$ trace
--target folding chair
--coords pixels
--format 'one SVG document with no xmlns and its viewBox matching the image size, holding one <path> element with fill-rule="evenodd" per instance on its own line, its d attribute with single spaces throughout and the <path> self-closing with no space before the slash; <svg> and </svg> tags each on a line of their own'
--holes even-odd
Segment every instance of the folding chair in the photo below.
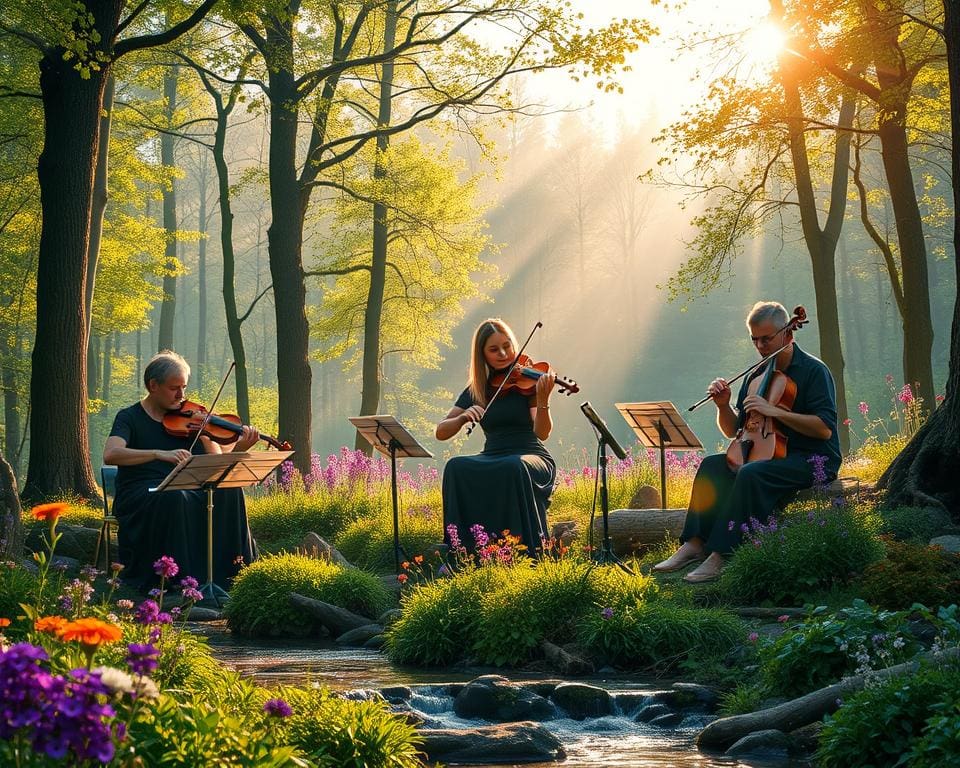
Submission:
<svg viewBox="0 0 960 768">
<path fill-rule="evenodd" d="M 98 538 L 94 565 L 99 568 L 101 549 L 104 554 L 104 570 L 109 572 L 112 565 L 110 547 L 111 529 L 118 524 L 117 518 L 112 513 L 112 498 L 115 494 L 117 471 L 117 466 L 102 466 L 101 471 L 101 477 L 103 493 L 104 515 Z"/>
</svg>

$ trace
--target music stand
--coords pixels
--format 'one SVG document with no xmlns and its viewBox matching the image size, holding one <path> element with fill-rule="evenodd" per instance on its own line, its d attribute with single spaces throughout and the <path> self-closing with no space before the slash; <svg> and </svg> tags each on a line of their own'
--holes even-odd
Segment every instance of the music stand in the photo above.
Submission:
<svg viewBox="0 0 960 768">
<path fill-rule="evenodd" d="M 601 417 L 596 412 L 588 401 L 581 404 L 581 410 L 595 430 L 598 440 L 598 469 L 600 480 L 600 493 L 603 534 L 603 539 L 597 559 L 598 563 L 615 563 L 626 572 L 633 575 L 633 571 L 614 554 L 610 540 L 608 520 L 609 516 L 609 507 L 607 487 L 607 445 L 611 448 L 617 457 L 623 461 L 626 457 L 626 452 L 609 430 Z"/>
<path fill-rule="evenodd" d="M 294 451 L 258 451 L 253 453 L 245 452 L 228 452 L 220 454 L 204 454 L 194 455 L 176 466 L 156 488 L 151 488 L 149 492 L 161 492 L 169 490 L 205 490 L 207 497 L 207 582 L 200 588 L 204 601 L 210 598 L 219 608 L 229 597 L 228 593 L 213 581 L 213 491 L 222 488 L 238 488 L 259 484 L 283 462 L 292 455 Z"/>
<path fill-rule="evenodd" d="M 687 424 L 672 402 L 666 401 L 657 402 L 617 403 L 616 407 L 636 435 L 640 443 L 646 448 L 659 449 L 660 453 L 661 509 L 667 509 L 665 450 L 669 448 L 676 451 L 702 450 L 703 446 Z"/>
<path fill-rule="evenodd" d="M 391 458 L 391 482 L 393 517 L 395 571 L 398 575 L 400 571 L 400 555 L 402 551 L 399 538 L 397 475 L 397 457 L 412 457 L 433 458 L 432 454 L 416 440 L 396 418 L 391 415 L 374 415 L 370 416 L 347 417 L 350 423 L 354 425 L 359 433 L 377 450 Z"/>
</svg>

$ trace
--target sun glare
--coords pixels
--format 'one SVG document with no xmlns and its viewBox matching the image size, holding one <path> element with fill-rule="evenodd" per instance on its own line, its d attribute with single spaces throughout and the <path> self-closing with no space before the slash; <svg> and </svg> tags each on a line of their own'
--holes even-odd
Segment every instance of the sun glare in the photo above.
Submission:
<svg viewBox="0 0 960 768">
<path fill-rule="evenodd" d="M 774 23 L 767 21 L 762 21 L 745 34 L 743 41 L 744 52 L 747 60 L 753 67 L 768 70 L 774 66 L 778 57 L 784 49 L 787 41 L 787 36 L 784 30 Z"/>
</svg>

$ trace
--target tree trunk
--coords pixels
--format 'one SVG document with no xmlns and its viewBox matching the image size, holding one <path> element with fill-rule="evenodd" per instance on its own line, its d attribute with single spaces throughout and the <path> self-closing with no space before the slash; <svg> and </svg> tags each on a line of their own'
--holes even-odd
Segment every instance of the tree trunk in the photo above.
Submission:
<svg viewBox="0 0 960 768">
<path fill-rule="evenodd" d="M 15 476 L 19 475 L 19 457 L 20 443 L 22 439 L 22 428 L 19 407 L 19 395 L 20 379 L 19 372 L 20 354 L 19 350 L 20 340 L 18 335 L 14 342 L 17 346 L 17 350 L 11 350 L 5 360 L 2 375 L 2 382 L 4 390 L 4 446 L 3 453 L 8 459 L 13 472 Z"/>
<path fill-rule="evenodd" d="M 932 505 L 946 509 L 956 521 L 960 521 L 960 487 L 957 482 L 957 469 L 960 465 L 960 294 L 955 298 L 945 399 L 878 481 L 878 486 L 888 490 L 887 503 L 893 505 Z M 955 3 L 944 0 L 944 28 L 950 89 L 950 108 L 952 129 L 952 175 L 954 200 L 960 200 L 960 12 Z M 960 287 L 960 211 L 954 206 L 954 270 Z"/>
<path fill-rule="evenodd" d="M 197 354 L 195 362 L 195 372 L 196 388 L 198 392 L 202 390 L 204 369 L 207 364 L 207 290 L 206 286 L 207 276 L 207 171 L 206 156 L 202 154 L 200 163 L 198 228 L 201 236 L 198 245 L 198 333 Z"/>
<path fill-rule="evenodd" d="M 268 21 L 267 44 L 276 57 L 270 68 L 269 82 L 271 99 L 269 167 L 272 222 L 268 230 L 268 246 L 275 307 L 277 340 L 278 424 L 279 435 L 292 444 L 295 451 L 294 464 L 304 476 L 310 471 L 312 409 L 311 396 L 312 375 L 309 360 L 309 327 L 305 310 L 305 281 L 302 263 L 302 230 L 306 206 L 301 210 L 301 191 L 296 168 L 298 111 L 296 107 L 299 100 L 293 69 L 292 26 L 299 4 L 293 2 L 285 19 L 274 18 Z"/>
<path fill-rule="evenodd" d="M 92 335 L 88 338 L 87 347 L 87 368 L 88 372 L 87 385 L 88 398 L 92 400 L 97 398 L 100 391 L 100 357 L 101 337 L 97 335 Z"/>
<path fill-rule="evenodd" d="M 85 291 L 93 188 L 105 82 L 109 74 L 109 64 L 84 79 L 70 61 L 64 61 L 62 49 L 53 49 L 40 61 L 40 85 L 44 108 L 44 146 L 38 161 L 38 176 L 43 217 L 39 249 L 37 277 L 36 338 L 32 356 L 30 446 L 30 459 L 24 496 L 32 500 L 70 493 L 89 499 L 99 498 L 88 451 Z"/>
<path fill-rule="evenodd" d="M 381 327 L 385 286 L 388 243 L 388 206 L 379 200 L 373 207 L 373 237 L 370 282 L 365 310 L 362 375 L 362 389 L 360 415 L 369 415 L 377 413 L 380 400 L 381 383 L 380 379 Z M 394 63 L 391 58 L 382 65 L 379 102 L 378 126 L 385 127 L 391 123 Z M 397 0 L 387 3 L 384 33 L 384 52 L 394 49 L 397 24 Z M 374 169 L 374 180 L 382 180 L 387 175 L 383 156 L 389 147 L 389 137 L 381 134 L 377 139 L 377 157 Z M 372 445 L 358 433 L 354 446 L 370 455 L 373 450 Z"/>
<path fill-rule="evenodd" d="M 102 347 L 102 353 L 103 357 L 102 366 L 101 396 L 104 401 L 109 401 L 110 397 L 110 380 L 112 373 L 112 338 L 118 334 L 114 332 L 104 336 Z"/>
<path fill-rule="evenodd" d="M 174 349 L 174 322 L 175 318 L 177 277 L 173 273 L 177 266 L 177 248 L 176 183 L 172 176 L 169 180 L 169 188 L 163 187 L 163 223 L 166 237 L 165 256 L 165 268 L 168 272 L 163 279 L 163 297 L 160 312 L 158 350 Z M 178 76 L 178 67 L 174 65 L 167 69 L 164 78 L 165 117 L 167 126 L 172 126 L 176 109 Z M 162 133 L 160 137 L 161 147 L 161 162 L 165 169 L 173 169 L 175 165 L 175 151 L 174 138 L 171 133 Z"/>
<path fill-rule="evenodd" d="M 0 561 L 6 561 L 19 562 L 23 554 L 22 550 L 24 540 L 21 519 L 21 506 L 17 486 L 16 476 L 11 466 L 0 453 L 0 515 L 3 519 L 0 523 Z"/>
</svg>

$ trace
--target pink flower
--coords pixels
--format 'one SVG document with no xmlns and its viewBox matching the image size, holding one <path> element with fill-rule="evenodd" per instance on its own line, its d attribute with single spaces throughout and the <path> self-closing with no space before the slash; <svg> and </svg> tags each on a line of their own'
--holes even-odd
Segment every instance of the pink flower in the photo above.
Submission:
<svg viewBox="0 0 960 768">
<path fill-rule="evenodd" d="M 853 421 L 849 418 L 845 418 L 847 419 L 844 419 L 843 424 L 845 426 L 849 426 L 852 422 Z"/>
<path fill-rule="evenodd" d="M 914 398 L 910 384 L 905 384 L 897 396 L 898 400 L 905 405 L 907 405 L 913 402 Z"/>
<path fill-rule="evenodd" d="M 789 620 L 789 616 L 787 614 L 783 614 L 778 617 L 777 621 L 781 623 L 784 623 Z"/>
<path fill-rule="evenodd" d="M 752 643 L 756 643 L 759 639 L 759 634 L 756 632 L 751 632 L 748 636 L 748 640 Z"/>
<path fill-rule="evenodd" d="M 859 412 L 860 410 L 861 415 L 866 416 L 869 411 L 869 405 L 865 402 L 861 401 L 858 406 Z"/>
</svg>

